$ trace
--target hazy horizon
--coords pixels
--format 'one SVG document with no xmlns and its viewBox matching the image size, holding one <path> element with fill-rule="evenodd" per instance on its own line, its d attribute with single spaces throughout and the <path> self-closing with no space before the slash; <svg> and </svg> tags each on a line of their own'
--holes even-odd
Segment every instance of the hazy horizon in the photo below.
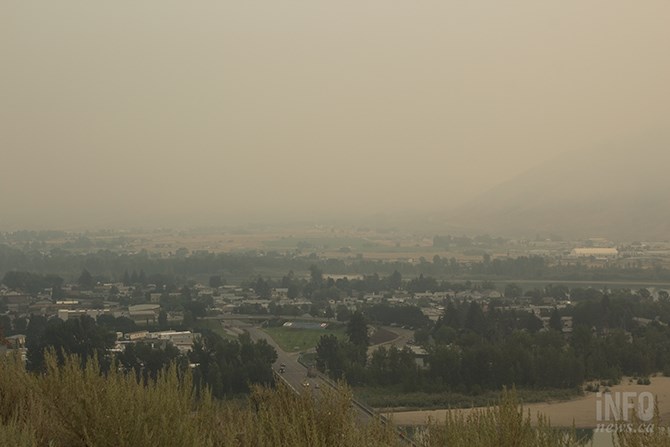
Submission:
<svg viewBox="0 0 670 447">
<path fill-rule="evenodd" d="M 668 127 L 670 112 L 670 58 L 664 44 L 670 40 L 670 3 L 659 0 L 637 3 L 609 0 L 548 2 L 412 2 L 375 0 L 367 2 L 201 2 L 196 5 L 174 1 L 96 2 L 68 1 L 5 2 L 0 8 L 0 54 L 4 62 L 0 106 L 0 229 L 74 229 L 143 226 L 206 226 L 241 223 L 363 219 L 380 214 L 436 213 L 457 207 L 533 168 L 576 151 L 606 150 L 622 141 L 642 141 Z M 594 173 L 593 184 L 609 178 Z M 633 161 L 639 148 L 629 149 Z"/>
</svg>

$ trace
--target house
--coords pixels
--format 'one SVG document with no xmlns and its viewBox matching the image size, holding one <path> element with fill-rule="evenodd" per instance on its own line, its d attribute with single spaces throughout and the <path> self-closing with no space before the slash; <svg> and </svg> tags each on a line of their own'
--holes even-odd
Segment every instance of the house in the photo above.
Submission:
<svg viewBox="0 0 670 447">
<path fill-rule="evenodd" d="M 160 304 L 140 304 L 138 305 L 133 305 L 128 307 L 129 317 L 135 321 L 157 321 L 158 316 L 160 311 Z"/>
<path fill-rule="evenodd" d="M 9 292 L 4 295 L 4 299 L 6 303 L 8 311 L 18 313 L 24 313 L 28 311 L 29 306 L 31 302 L 31 297 L 25 294 L 21 294 L 17 292 Z"/>
<path fill-rule="evenodd" d="M 77 318 L 85 315 L 95 319 L 99 316 L 105 314 L 110 314 L 109 310 L 103 309 L 59 309 L 57 313 L 58 318 L 64 321 L 66 321 L 71 318 Z"/>
<path fill-rule="evenodd" d="M 384 296 L 383 294 L 379 293 L 367 293 L 369 294 L 365 294 L 363 298 L 366 303 L 379 303 L 383 300 Z"/>
<path fill-rule="evenodd" d="M 421 308 L 422 313 L 426 316 L 432 321 L 438 321 L 440 317 L 444 315 L 444 308 L 442 307 L 425 307 Z"/>
<path fill-rule="evenodd" d="M 177 348 L 180 352 L 185 353 L 191 350 L 194 342 L 200 335 L 189 331 L 162 331 L 158 332 L 138 331 L 137 332 L 127 333 L 123 335 L 123 339 L 117 342 L 117 350 L 123 350 L 127 345 L 141 342 L 151 345 L 152 347 L 164 349 L 170 343 Z"/>
<path fill-rule="evenodd" d="M 56 310 L 58 306 L 49 300 L 41 300 L 34 303 L 29 306 L 29 310 L 31 314 L 48 315 L 52 315 Z"/>
<path fill-rule="evenodd" d="M 149 332 L 145 330 L 146 331 L 140 331 L 128 333 L 124 334 L 124 340 L 131 341 L 137 341 L 145 338 L 148 336 Z"/>
<path fill-rule="evenodd" d="M 149 333 L 147 338 L 150 339 L 163 340 L 168 341 L 184 353 L 190 351 L 192 348 L 193 342 L 198 334 L 195 334 L 190 331 L 163 331 L 159 332 L 155 332 Z"/>
<path fill-rule="evenodd" d="M 427 366 L 425 361 L 428 356 L 428 352 L 423 348 L 417 345 L 406 346 L 410 349 L 414 357 L 414 361 L 419 368 L 426 368 Z"/>
<path fill-rule="evenodd" d="M 273 288 L 271 292 L 271 297 L 276 300 L 280 300 L 288 298 L 288 288 Z"/>
</svg>

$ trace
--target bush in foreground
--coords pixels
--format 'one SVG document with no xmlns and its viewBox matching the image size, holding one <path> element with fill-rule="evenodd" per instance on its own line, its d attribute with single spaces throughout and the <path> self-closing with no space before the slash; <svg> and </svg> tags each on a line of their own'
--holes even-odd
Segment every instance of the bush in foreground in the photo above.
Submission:
<svg viewBox="0 0 670 447">
<path fill-rule="evenodd" d="M 246 402 L 214 400 L 206 390 L 196 398 L 189 373 L 181 375 L 173 368 L 160 375 L 157 381 L 145 385 L 137 382 L 133 374 L 128 375 L 111 370 L 107 375 L 102 375 L 95 362 L 90 362 L 82 371 L 79 359 L 70 356 L 60 368 L 54 355 L 47 355 L 45 374 L 26 373 L 23 362 L 16 356 L 0 357 L 0 445 L 24 447 L 72 447 L 219 446 L 259 447 L 267 446 L 316 447 L 396 446 L 401 443 L 392 426 L 376 420 L 363 425 L 357 421 L 351 406 L 351 393 L 348 388 L 322 389 L 322 396 L 315 400 L 310 393 L 298 395 L 281 385 L 274 389 L 255 387 Z M 552 428 L 548 420 L 540 416 L 536 425 L 531 425 L 531 415 L 524 411 L 513 392 L 504 393 L 498 405 L 482 409 L 449 412 L 444 421 L 433 421 L 417 435 L 417 444 L 425 447 L 460 446 L 566 447 L 579 444 L 574 430 L 562 431 Z M 668 437 L 631 435 L 618 438 L 622 446 L 667 446 Z"/>
<path fill-rule="evenodd" d="M 133 374 L 125 375 L 112 370 L 105 376 L 101 374 L 96 362 L 89 362 L 83 371 L 79 360 L 70 356 L 60 368 L 54 355 L 46 357 L 47 373 L 38 375 L 26 372 L 20 359 L 13 357 L 0 358 L 0 445 L 69 447 L 88 446 L 140 447 L 149 446 L 250 446 L 386 446 L 395 443 L 395 433 L 378 421 L 365 425 L 355 423 L 348 389 L 324 390 L 324 396 L 316 404 L 310 394 L 296 395 L 283 386 L 273 389 L 255 387 L 247 403 L 217 401 L 206 391 L 196 399 L 189 373 L 180 378 L 175 369 L 168 370 L 155 381 L 145 386 L 137 382 Z"/>
</svg>

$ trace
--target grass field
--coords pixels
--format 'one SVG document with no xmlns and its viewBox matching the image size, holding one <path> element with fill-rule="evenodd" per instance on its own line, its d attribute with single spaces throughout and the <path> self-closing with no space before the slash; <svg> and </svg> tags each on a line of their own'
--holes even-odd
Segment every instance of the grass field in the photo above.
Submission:
<svg viewBox="0 0 670 447">
<path fill-rule="evenodd" d="M 237 337 L 228 333 L 224 330 L 222 325 L 219 320 L 198 320 L 195 329 L 208 329 L 219 335 L 225 339 L 237 340 Z"/>
<path fill-rule="evenodd" d="M 282 349 L 287 352 L 295 352 L 307 350 L 315 347 L 319 341 L 320 337 L 324 335 L 333 334 L 342 339 L 346 338 L 345 328 L 341 327 L 333 329 L 298 329 L 283 327 L 264 328 L 264 331 L 269 334 Z"/>
</svg>

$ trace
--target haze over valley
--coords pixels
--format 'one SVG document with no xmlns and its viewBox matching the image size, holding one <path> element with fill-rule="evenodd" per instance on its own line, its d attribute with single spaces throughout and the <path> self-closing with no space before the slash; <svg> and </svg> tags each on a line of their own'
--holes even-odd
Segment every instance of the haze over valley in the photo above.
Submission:
<svg viewBox="0 0 670 447">
<path fill-rule="evenodd" d="M 469 233 L 473 229 L 534 236 L 537 231 L 599 234 L 637 238 L 661 237 L 668 204 L 657 198 L 668 151 L 661 149 L 644 167 L 634 162 L 641 152 L 668 143 L 658 135 L 668 128 L 670 57 L 661 43 L 670 40 L 667 24 L 670 8 L 666 1 L 652 0 L 641 6 L 624 1 L 515 2 L 513 7 L 487 2 L 446 3 L 432 0 L 418 5 L 400 1 L 340 2 L 329 4 L 204 2 L 198 9 L 175 1 L 101 5 L 69 0 L 64 2 L 11 2 L 2 6 L 0 50 L 4 68 L 0 106 L 0 230 L 192 227 L 250 223 L 341 222 L 355 225 L 373 221 L 434 222 Z M 636 166 L 631 174 L 616 167 L 612 176 L 610 163 Z M 607 160 L 612 149 L 625 152 L 619 161 Z M 633 221 L 631 216 L 648 216 L 644 222 Z"/>
<path fill-rule="evenodd" d="M 670 430 L 670 65 L 670 0 L 492 0 L 184 1 L 9 0 L 0 6 L 0 446 L 147 447 L 346 447 L 613 446 L 667 447 Z"/>
</svg>

